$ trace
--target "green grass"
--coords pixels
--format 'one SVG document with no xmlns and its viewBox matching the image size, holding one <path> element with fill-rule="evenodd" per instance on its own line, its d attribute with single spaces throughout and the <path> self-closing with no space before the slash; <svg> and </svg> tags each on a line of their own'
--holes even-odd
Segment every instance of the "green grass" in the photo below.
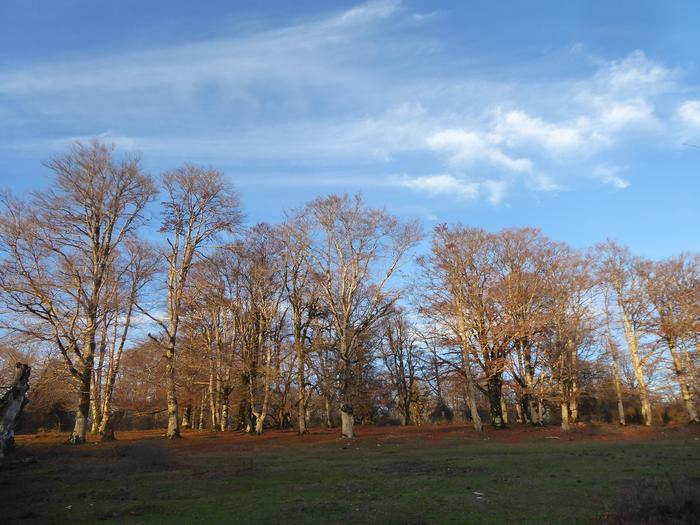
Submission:
<svg viewBox="0 0 700 525">
<path fill-rule="evenodd" d="M 516 444 L 456 436 L 435 442 L 419 438 L 380 438 L 361 440 L 345 448 L 346 440 L 307 444 L 296 442 L 281 447 L 247 438 L 243 446 L 220 439 L 190 439 L 172 443 L 160 440 L 134 441 L 105 445 L 35 447 L 36 463 L 0 469 L 0 523 L 94 523 L 172 524 L 209 523 L 588 523 L 643 479 L 657 479 L 700 488 L 700 441 L 692 437 L 663 440 L 612 442 L 537 439 Z"/>
</svg>

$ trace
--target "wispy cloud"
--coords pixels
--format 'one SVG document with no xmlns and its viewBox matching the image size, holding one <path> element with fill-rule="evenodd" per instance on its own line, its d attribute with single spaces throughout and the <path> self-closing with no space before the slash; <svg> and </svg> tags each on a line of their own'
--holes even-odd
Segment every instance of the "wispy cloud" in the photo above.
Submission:
<svg viewBox="0 0 700 525">
<path fill-rule="evenodd" d="M 689 100 L 682 103 L 678 108 L 677 113 L 681 120 L 693 127 L 700 128 L 700 100 Z"/>
<path fill-rule="evenodd" d="M 594 176 L 599 179 L 605 184 L 612 186 L 615 190 L 620 190 L 628 188 L 630 184 L 628 180 L 625 179 L 618 175 L 623 169 L 615 166 L 603 165 L 599 165 L 594 168 L 593 173 Z"/>
<path fill-rule="evenodd" d="M 494 180 L 474 181 L 463 179 L 450 174 L 437 174 L 413 177 L 404 176 L 395 180 L 398 185 L 430 196 L 470 201 L 482 197 L 494 205 L 500 203 L 507 186 L 505 181 Z"/>
<path fill-rule="evenodd" d="M 441 17 L 414 13 L 398 0 L 368 2 L 291 25 L 139 52 L 96 56 L 50 64 L 33 64 L 0 73 L 0 109 L 6 122 L 25 120 L 68 122 L 73 133 L 39 139 L 7 141 L 5 147 L 62 149 L 70 141 L 105 133 L 102 138 L 171 162 L 190 160 L 228 166 L 257 163 L 277 172 L 288 166 L 309 168 L 309 175 L 295 175 L 290 180 L 336 181 L 322 176 L 335 168 L 366 173 L 371 165 L 379 173 L 371 183 L 364 175 L 345 179 L 358 184 L 399 186 L 433 197 L 451 195 L 464 201 L 483 199 L 497 205 L 518 187 L 530 191 L 551 191 L 601 181 L 621 190 L 630 183 L 609 166 L 608 156 L 634 137 L 647 136 L 650 142 L 665 134 L 675 121 L 700 128 L 700 100 L 675 101 L 670 112 L 663 108 L 676 92 L 683 75 L 637 50 L 622 57 L 590 57 L 576 78 L 559 77 L 546 83 L 489 75 L 489 71 L 455 72 L 437 42 L 411 34 L 393 34 L 389 46 L 386 29 L 391 25 L 426 26 Z M 443 75 L 425 75 L 437 58 L 447 62 Z M 585 46 L 578 45 L 569 59 L 579 60 Z M 574 176 L 588 178 L 582 182 L 571 181 Z M 389 173 L 407 173 L 399 179 Z"/>
</svg>

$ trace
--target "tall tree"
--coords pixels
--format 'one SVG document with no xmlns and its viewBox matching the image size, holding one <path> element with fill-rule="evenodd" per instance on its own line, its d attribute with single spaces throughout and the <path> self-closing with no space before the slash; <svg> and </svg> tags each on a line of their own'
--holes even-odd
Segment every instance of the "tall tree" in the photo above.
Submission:
<svg viewBox="0 0 700 525">
<path fill-rule="evenodd" d="M 177 335 L 183 308 L 183 300 L 193 262 L 224 234 L 235 232 L 242 220 L 238 195 L 232 189 L 222 172 L 187 164 L 182 167 L 164 174 L 162 180 L 165 196 L 162 206 L 162 225 L 160 231 L 166 235 L 168 247 L 164 253 L 166 263 L 167 319 L 163 321 L 152 316 L 162 330 L 162 336 L 154 339 L 162 346 L 166 364 L 165 375 L 168 421 L 166 437 L 170 439 L 180 437 L 178 405 L 176 387 L 176 361 Z"/>
<path fill-rule="evenodd" d="M 76 143 L 68 153 L 53 158 L 46 164 L 55 174 L 53 186 L 46 191 L 34 193 L 25 203 L 7 194 L 4 199 L 5 211 L 0 219 L 0 236 L 3 258 L 0 270 L 0 289 L 4 303 L 10 311 L 18 315 L 18 323 L 12 327 L 54 346 L 59 350 L 76 384 L 78 398 L 75 423 L 69 442 L 76 444 L 84 442 L 88 423 L 95 358 L 98 348 L 100 328 L 105 322 L 105 298 L 109 273 L 118 274 L 122 271 L 116 267 L 119 246 L 134 233 L 142 222 L 144 209 L 156 194 L 152 179 L 142 172 L 138 157 L 126 156 L 119 161 L 113 157 L 113 148 L 95 141 L 87 145 Z"/>
<path fill-rule="evenodd" d="M 417 333 L 413 330 L 405 313 L 398 308 L 393 314 L 386 318 L 382 324 L 382 337 L 379 346 L 379 354 L 387 372 L 390 384 L 396 395 L 400 412 L 402 425 L 411 425 L 411 413 L 418 401 L 419 393 L 418 387 L 419 375 L 419 368 L 421 359 Z"/>
<path fill-rule="evenodd" d="M 340 365 L 339 374 L 342 427 L 342 436 L 354 438 L 353 393 L 356 371 L 363 358 L 363 339 L 376 324 L 390 312 L 400 295 L 399 289 L 390 288 L 390 281 L 403 257 L 422 238 L 418 223 L 402 223 L 384 210 L 366 207 L 358 194 L 354 197 L 332 195 L 317 199 L 308 204 L 304 213 L 310 218 L 312 226 L 310 249 L 310 261 L 322 292 L 322 304 L 328 316 L 334 336 L 334 349 Z"/>
<path fill-rule="evenodd" d="M 617 303 L 619 316 L 639 393 L 642 417 L 645 425 L 650 426 L 653 420 L 649 392 L 645 375 L 645 364 L 650 358 L 652 354 L 642 355 L 640 348 L 640 339 L 644 326 L 648 323 L 649 311 L 649 306 L 640 273 L 643 262 L 640 258 L 633 256 L 628 249 L 622 247 L 611 240 L 598 246 L 598 272 L 600 281 L 612 291 Z"/>
<path fill-rule="evenodd" d="M 700 282 L 700 258 L 684 254 L 654 263 L 646 263 L 641 270 L 648 297 L 654 312 L 651 327 L 666 347 L 671 355 L 672 368 L 680 389 L 681 397 L 691 423 L 700 423 L 695 403 L 689 367 L 683 358 L 681 348 L 685 345 L 691 346 L 697 334 L 695 330 L 697 321 L 693 309 L 700 300 L 697 294 Z"/>
<path fill-rule="evenodd" d="M 305 434 L 307 430 L 308 380 L 307 375 L 307 363 L 309 354 L 313 346 L 314 322 L 321 314 L 319 302 L 320 296 L 320 289 L 318 281 L 314 279 L 309 260 L 310 240 L 310 224 L 308 218 L 301 213 L 288 218 L 278 231 L 282 248 L 285 272 L 284 280 L 286 292 L 286 299 L 289 304 L 293 339 L 292 344 L 296 355 L 298 400 L 297 405 L 298 429 L 299 434 Z"/>
</svg>

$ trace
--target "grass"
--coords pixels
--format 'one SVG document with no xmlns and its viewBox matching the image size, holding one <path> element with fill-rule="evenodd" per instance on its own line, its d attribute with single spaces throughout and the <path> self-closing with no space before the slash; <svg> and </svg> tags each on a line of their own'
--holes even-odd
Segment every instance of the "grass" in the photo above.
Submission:
<svg viewBox="0 0 700 525">
<path fill-rule="evenodd" d="M 232 434 L 189 434 L 187 438 L 173 443 L 146 435 L 121 435 L 126 441 L 71 447 L 29 438 L 20 442 L 20 451 L 35 457 L 37 462 L 0 469 L 0 523 L 131 523 L 135 524 L 250 523 L 589 523 L 617 504 L 635 483 L 656 481 L 660 491 L 671 490 L 669 482 L 694 487 L 700 492 L 700 441 L 695 433 L 683 432 L 669 436 L 658 432 L 608 439 L 595 434 L 565 435 L 550 431 L 519 433 L 515 430 L 478 436 L 466 429 L 451 427 L 449 433 L 437 429 L 412 432 L 393 429 L 372 429 L 353 442 L 337 439 L 334 433 L 322 432 L 303 438 L 275 431 L 261 437 Z"/>
</svg>

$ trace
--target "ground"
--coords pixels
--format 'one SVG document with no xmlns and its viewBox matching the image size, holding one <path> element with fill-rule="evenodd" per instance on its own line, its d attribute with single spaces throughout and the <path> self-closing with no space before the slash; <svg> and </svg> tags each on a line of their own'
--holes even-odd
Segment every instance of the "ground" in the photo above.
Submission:
<svg viewBox="0 0 700 525">
<path fill-rule="evenodd" d="M 314 430 L 307 436 L 272 430 L 259 437 L 239 433 L 185 432 L 182 440 L 165 441 L 159 431 L 120 432 L 116 442 L 104 444 L 92 443 L 76 447 L 62 444 L 67 435 L 45 434 L 18 436 L 19 457 L 26 460 L 0 467 L 0 523 L 122 523 L 126 524 L 311 523 L 588 523 L 599 519 L 645 480 L 664 492 L 690 491 L 700 495 L 700 431 L 689 428 L 647 428 L 582 427 L 566 433 L 554 428 L 518 427 L 500 431 L 488 430 L 481 436 L 464 425 L 412 427 L 359 427 L 357 440 L 340 439 L 338 430 Z"/>
</svg>

